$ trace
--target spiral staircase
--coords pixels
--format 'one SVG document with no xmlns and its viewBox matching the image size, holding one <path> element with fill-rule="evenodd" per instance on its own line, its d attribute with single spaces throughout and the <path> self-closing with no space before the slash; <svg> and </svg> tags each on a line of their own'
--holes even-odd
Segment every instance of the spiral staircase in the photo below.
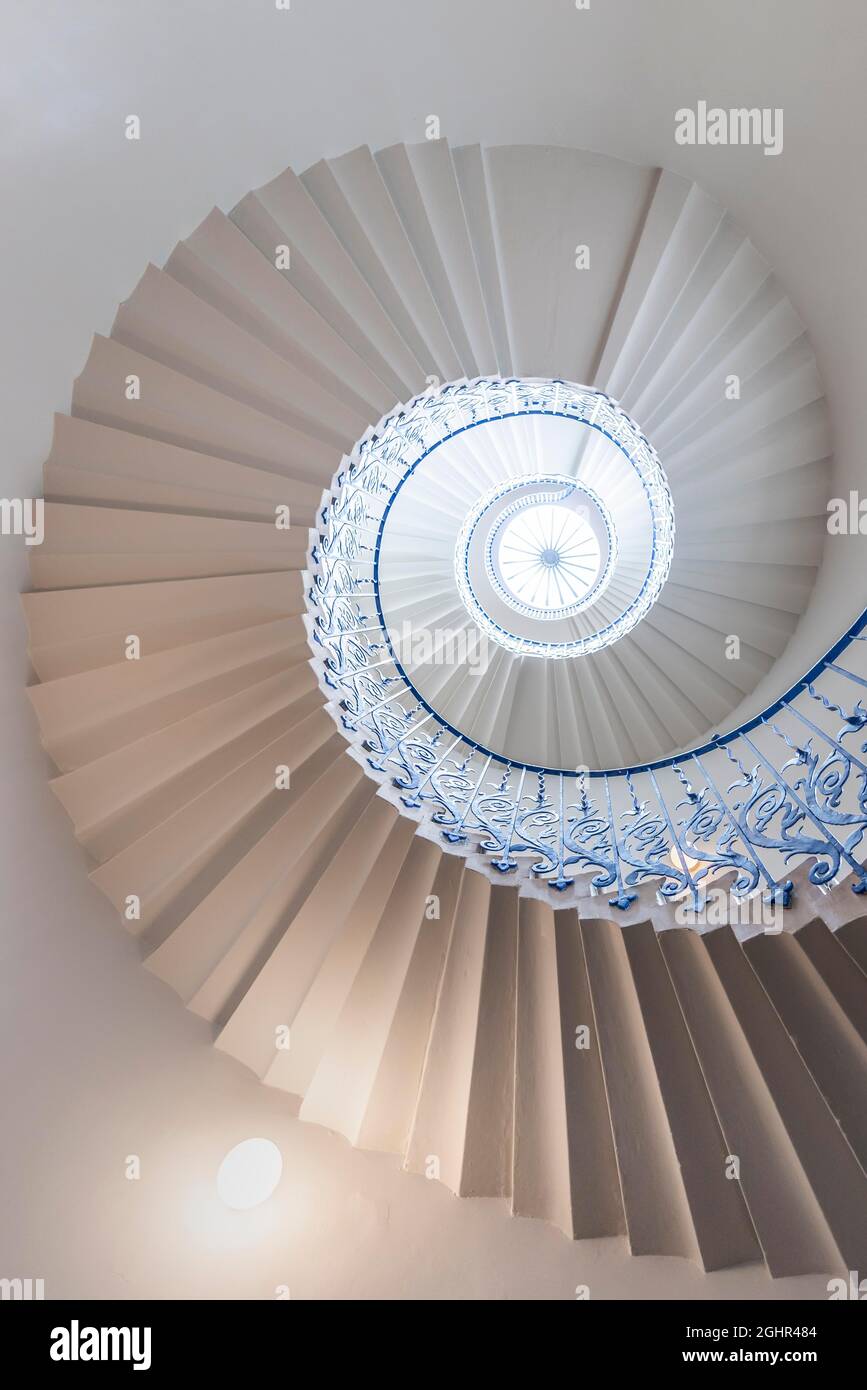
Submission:
<svg viewBox="0 0 867 1390">
<path fill-rule="evenodd" d="M 141 940 L 146 965 L 214 1028 L 215 1045 L 297 1100 L 300 1115 L 468 1195 L 509 1198 L 513 1213 L 551 1221 L 570 1237 L 626 1236 L 632 1252 L 687 1256 L 709 1270 L 763 1259 L 772 1275 L 867 1267 L 867 932 L 859 845 L 867 820 L 867 767 L 860 760 L 867 658 L 858 626 L 811 652 L 799 627 L 822 560 L 831 459 L 826 405 L 808 338 L 778 283 L 723 210 L 682 178 L 569 149 L 450 147 L 439 141 L 349 154 L 273 180 L 225 215 L 215 210 L 121 305 L 110 338 L 97 337 L 45 464 L 45 543 L 32 552 L 33 591 L 24 596 L 39 731 L 59 772 L 52 785 L 93 865 L 90 876 Z M 620 542 L 608 589 L 561 621 L 566 646 L 616 622 L 642 590 L 641 493 L 618 474 L 642 447 L 661 465 L 675 521 L 653 603 L 608 643 L 558 660 L 495 640 L 481 674 L 426 656 L 401 660 L 389 635 L 400 623 L 470 635 L 477 625 L 455 572 L 455 543 L 472 508 L 538 477 L 568 475 L 611 503 Z M 779 657 L 800 641 L 805 680 L 767 696 Z M 723 921 L 701 916 L 710 886 L 729 888 Z M 775 908 L 774 928 L 735 911 L 739 901 Z M 577 443 L 560 432 L 577 424 L 597 428 Z"/>
</svg>

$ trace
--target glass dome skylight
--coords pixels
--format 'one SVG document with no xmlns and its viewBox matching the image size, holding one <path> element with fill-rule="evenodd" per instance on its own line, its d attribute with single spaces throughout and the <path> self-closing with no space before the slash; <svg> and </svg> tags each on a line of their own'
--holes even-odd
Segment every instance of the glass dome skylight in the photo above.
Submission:
<svg viewBox="0 0 867 1390">
<path fill-rule="evenodd" d="M 496 565 L 508 594 L 518 603 L 535 611 L 541 619 L 547 618 L 584 597 L 598 574 L 601 559 L 599 542 L 588 522 L 565 507 L 547 504 L 523 508 L 504 528 L 497 546 Z"/>
</svg>

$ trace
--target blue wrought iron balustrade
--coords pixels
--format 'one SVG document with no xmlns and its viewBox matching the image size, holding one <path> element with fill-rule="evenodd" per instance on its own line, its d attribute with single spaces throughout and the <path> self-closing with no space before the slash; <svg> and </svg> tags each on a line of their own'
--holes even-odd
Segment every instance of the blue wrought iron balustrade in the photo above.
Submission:
<svg viewBox="0 0 867 1390">
<path fill-rule="evenodd" d="M 438 716 L 413 688 L 393 652 L 373 583 L 377 534 L 399 475 L 408 465 L 398 437 L 392 459 L 368 464 L 363 440 L 322 508 L 309 555 L 309 626 L 319 675 L 347 738 L 363 756 L 370 775 L 391 787 L 409 814 L 430 820 L 447 848 L 484 855 L 496 874 L 545 882 L 556 896 L 587 875 L 593 892 L 610 892 L 612 907 L 627 908 L 642 884 L 653 883 L 664 900 L 687 898 L 698 911 L 713 879 L 734 873 L 730 891 L 740 898 L 759 892 L 769 901 L 787 907 L 793 895 L 792 868 L 806 862 L 811 883 L 827 887 L 847 877 L 853 893 L 867 893 L 861 848 L 867 826 L 867 708 L 867 611 L 806 676 L 770 708 L 739 728 L 680 755 L 651 763 L 605 771 L 549 768 L 515 762 L 477 745 Z M 419 452 L 431 445 L 426 435 L 414 441 Z M 453 421 L 438 418 L 435 428 L 453 428 Z"/>
</svg>

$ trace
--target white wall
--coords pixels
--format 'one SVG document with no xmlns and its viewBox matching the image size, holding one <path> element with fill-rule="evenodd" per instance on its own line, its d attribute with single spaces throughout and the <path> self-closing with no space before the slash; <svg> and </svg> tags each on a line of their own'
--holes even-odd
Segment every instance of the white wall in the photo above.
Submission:
<svg viewBox="0 0 867 1390">
<path fill-rule="evenodd" d="M 716 7 L 687 0 L 593 0 L 588 13 L 563 0 L 295 0 L 286 14 L 266 0 L 5 0 L 0 26 L 4 213 L 0 262 L 2 494 L 34 495 L 55 409 L 64 410 L 94 330 L 105 332 L 148 260 L 160 261 L 215 203 L 225 208 L 277 171 L 355 146 L 423 138 L 425 116 L 436 112 L 451 141 L 572 143 L 697 177 L 734 214 L 778 272 L 811 331 L 831 401 L 842 487 L 864 480 L 867 427 L 867 283 L 861 260 L 866 231 L 861 68 L 867 19 L 861 0 L 732 0 Z M 540 1224 L 508 1218 L 500 1202 L 459 1202 L 435 1184 L 399 1173 L 393 1159 L 354 1153 L 342 1140 L 294 1121 L 285 1101 L 210 1046 L 208 1029 L 138 965 L 138 951 L 86 877 L 86 863 L 53 796 L 23 689 L 29 677 L 16 593 L 27 584 L 23 548 L 4 538 L 0 542 L 0 703 L 4 773 L 0 940 L 0 1095 L 5 1131 L 0 1160 L 0 1276 L 44 1277 L 49 1296 L 269 1296 L 285 1282 L 297 1297 L 572 1297 L 576 1283 L 590 1283 L 593 1296 L 823 1296 L 826 1276 L 773 1283 L 759 1270 L 708 1276 L 678 1260 L 630 1260 L 617 1240 L 574 1245 Z M 683 149 L 673 143 L 673 111 L 700 98 L 724 105 L 783 106 L 786 150 L 775 160 L 754 149 Z M 224 1213 L 213 1200 L 212 1176 L 225 1149 L 257 1132 L 278 1140 L 287 1163 L 283 1183 L 269 1206 L 247 1216 Z M 841 594 L 837 609 L 805 620 L 806 640 L 844 626 L 861 606 L 854 541 L 830 546 L 819 595 Z M 143 120 L 140 144 L 123 139 L 123 119 L 132 112 Z M 123 1180 L 124 1156 L 142 1156 L 142 1182 Z"/>
</svg>

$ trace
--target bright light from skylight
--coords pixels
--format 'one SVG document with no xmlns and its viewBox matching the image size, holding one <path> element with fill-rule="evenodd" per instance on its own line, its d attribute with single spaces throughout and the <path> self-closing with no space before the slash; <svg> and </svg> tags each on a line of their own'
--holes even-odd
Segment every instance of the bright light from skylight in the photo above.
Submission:
<svg viewBox="0 0 867 1390">
<path fill-rule="evenodd" d="M 599 572 L 601 560 L 599 540 L 584 516 L 570 507 L 550 504 L 527 506 L 510 519 L 499 538 L 496 561 L 501 581 L 518 601 L 544 616 L 546 611 L 557 612 L 579 601 L 593 584 Z"/>
</svg>

